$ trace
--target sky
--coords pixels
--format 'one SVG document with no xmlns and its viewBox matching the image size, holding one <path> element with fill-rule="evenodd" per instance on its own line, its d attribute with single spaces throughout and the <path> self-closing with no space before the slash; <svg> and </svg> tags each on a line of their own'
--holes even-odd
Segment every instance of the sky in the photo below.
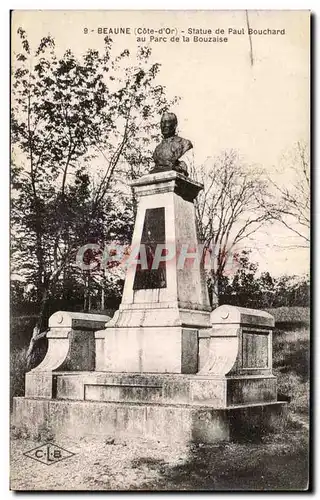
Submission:
<svg viewBox="0 0 320 500">
<path fill-rule="evenodd" d="M 21 25 L 27 33 L 32 46 L 36 46 L 41 37 L 49 33 L 55 38 L 57 51 L 62 54 L 69 47 L 77 56 L 89 48 L 102 48 L 104 35 L 98 33 L 98 28 L 127 27 L 132 34 L 112 36 L 115 50 L 129 49 L 134 53 L 138 45 L 136 32 L 138 28 L 148 30 L 166 28 L 173 30 L 175 37 L 179 36 L 180 42 L 149 41 L 149 35 L 145 34 L 147 43 L 152 49 L 152 61 L 162 63 L 158 82 L 166 86 L 168 97 L 180 96 L 180 102 L 173 110 L 178 116 L 178 133 L 192 141 L 195 165 L 204 163 L 207 158 L 216 156 L 224 149 L 237 148 L 248 164 L 261 166 L 275 181 L 292 183 L 289 170 L 283 171 L 282 157 L 296 142 L 309 140 L 309 52 L 310 42 L 308 11 L 249 11 L 248 15 L 250 27 L 256 30 L 266 29 L 285 30 L 285 35 L 252 35 L 253 66 L 250 61 L 250 48 L 245 11 L 103 11 L 20 11 L 13 13 L 12 50 L 16 48 L 16 28 Z M 273 275 L 307 273 L 309 266 L 308 250 L 296 247 L 300 242 L 279 224 L 274 224 L 261 230 L 245 245 L 252 250 L 251 258 L 258 262 L 260 271 L 269 270 Z M 182 42 L 182 35 L 186 36 L 188 29 L 224 30 L 229 42 L 195 42 L 190 35 L 190 42 Z M 239 34 L 228 34 L 228 29 L 237 30 Z M 204 37 L 223 36 L 222 35 L 198 35 Z"/>
</svg>

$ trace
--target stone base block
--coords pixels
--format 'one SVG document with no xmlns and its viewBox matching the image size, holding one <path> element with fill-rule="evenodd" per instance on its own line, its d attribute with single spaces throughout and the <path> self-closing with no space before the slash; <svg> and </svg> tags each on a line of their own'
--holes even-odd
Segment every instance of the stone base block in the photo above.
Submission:
<svg viewBox="0 0 320 500">
<path fill-rule="evenodd" d="M 198 369 L 198 330 L 176 326 L 174 327 L 112 328 L 96 332 L 96 371 L 121 372 L 175 373 L 196 373 Z"/>
<path fill-rule="evenodd" d="M 15 397 L 14 402 L 12 424 L 19 428 L 27 429 L 31 436 L 36 436 L 40 430 L 48 429 L 57 440 L 67 436 L 76 439 L 83 437 L 95 437 L 106 438 L 111 436 L 127 439 L 153 439 L 168 443 L 181 442 L 187 443 L 194 442 L 211 443 L 256 438 L 265 432 L 269 432 L 275 428 L 279 427 L 282 417 L 283 403 L 278 402 L 247 406 L 241 405 L 224 409 L 214 409 L 208 406 L 124 403 L 113 403 L 82 401 L 63 401 Z"/>
<path fill-rule="evenodd" d="M 173 374 L 119 373 L 97 372 L 63 372 L 41 373 L 33 371 L 26 374 L 26 397 L 53 399 L 97 401 L 104 402 L 129 402 L 177 404 L 183 403 L 196 404 L 206 404 L 216 408 L 223 408 L 234 405 L 273 402 L 277 400 L 276 380 L 274 376 L 263 376 L 227 377 Z"/>
</svg>

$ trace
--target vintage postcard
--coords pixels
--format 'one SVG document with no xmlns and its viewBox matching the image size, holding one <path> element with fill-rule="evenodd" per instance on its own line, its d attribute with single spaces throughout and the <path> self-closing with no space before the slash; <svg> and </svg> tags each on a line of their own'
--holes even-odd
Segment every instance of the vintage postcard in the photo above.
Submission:
<svg viewBox="0 0 320 500">
<path fill-rule="evenodd" d="M 15 11 L 11 18 L 11 343 L 10 355 L 11 489 L 17 491 L 63 490 L 68 491 L 302 491 L 310 489 L 309 465 L 310 225 L 310 11 L 271 10 L 205 11 Z"/>
</svg>

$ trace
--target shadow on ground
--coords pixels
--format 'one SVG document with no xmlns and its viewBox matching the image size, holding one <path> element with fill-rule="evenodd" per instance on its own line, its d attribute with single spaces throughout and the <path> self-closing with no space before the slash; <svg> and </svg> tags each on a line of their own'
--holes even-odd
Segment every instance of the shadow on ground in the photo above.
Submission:
<svg viewBox="0 0 320 500">
<path fill-rule="evenodd" d="M 218 445 L 212 445 L 194 446 L 190 449 L 189 456 L 186 462 L 169 467 L 161 460 L 154 460 L 150 457 L 140 458 L 132 463 L 133 468 L 139 468 L 145 466 L 156 471 L 159 479 L 155 482 L 139 485 L 139 490 L 187 490 L 191 491 L 244 490 L 255 491 L 260 490 L 279 491 L 283 490 L 300 491 L 308 488 L 308 444 L 307 439 L 286 443 L 282 436 L 279 443 L 273 443 L 249 444 L 243 445 L 226 443 Z"/>
</svg>

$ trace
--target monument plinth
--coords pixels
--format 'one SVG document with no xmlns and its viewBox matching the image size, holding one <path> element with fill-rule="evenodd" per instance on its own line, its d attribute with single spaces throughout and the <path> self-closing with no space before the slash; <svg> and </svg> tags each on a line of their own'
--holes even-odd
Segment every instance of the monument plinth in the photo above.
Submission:
<svg viewBox="0 0 320 500">
<path fill-rule="evenodd" d="M 202 257 L 198 243 L 195 214 L 194 200 L 203 185 L 188 179 L 174 170 L 159 173 L 146 175 L 131 184 L 138 202 L 136 219 L 131 249 L 131 260 L 127 270 L 122 301 L 119 309 L 103 331 L 96 332 L 97 360 L 97 369 L 105 371 L 180 373 L 197 373 L 198 339 L 198 330 L 210 326 L 210 307 Z"/>
<path fill-rule="evenodd" d="M 266 312 L 224 305 L 211 312 L 204 270 L 204 257 L 197 233 L 194 200 L 203 186 L 188 178 L 185 163 L 179 159 L 192 146 L 191 142 L 176 135 L 177 119 L 172 113 L 164 113 L 161 122 L 163 140 L 154 152 L 155 167 L 151 172 L 130 184 L 137 199 L 137 213 L 121 305 L 112 319 L 105 316 L 58 312 L 49 319 L 48 353 L 40 365 L 26 374 L 26 398 L 14 398 L 13 423 L 18 427 L 24 427 L 33 435 L 45 426 L 56 436 L 89 436 L 137 438 L 149 438 L 172 442 L 178 441 L 214 442 L 258 435 L 278 424 L 283 404 L 277 401 L 276 379 L 272 373 L 272 333 L 275 319 Z"/>
</svg>

